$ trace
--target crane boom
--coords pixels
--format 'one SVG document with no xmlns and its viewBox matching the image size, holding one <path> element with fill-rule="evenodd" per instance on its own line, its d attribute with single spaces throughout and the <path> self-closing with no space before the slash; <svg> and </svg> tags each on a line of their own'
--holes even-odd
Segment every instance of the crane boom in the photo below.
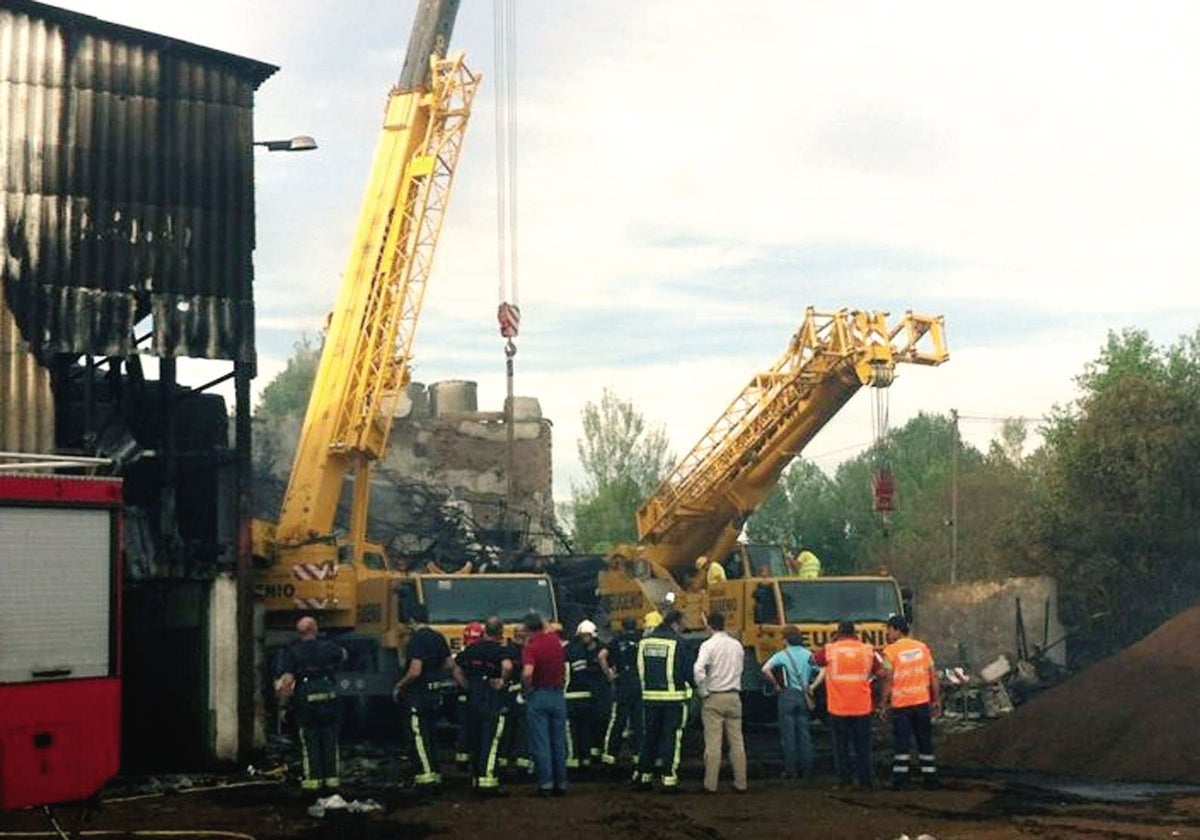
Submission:
<svg viewBox="0 0 1200 840">
<path fill-rule="evenodd" d="M 381 699 L 391 695 L 401 672 L 413 621 L 419 616 L 448 637 L 460 638 L 465 621 L 478 615 L 497 615 L 510 635 L 531 609 L 555 621 L 558 615 L 552 582 L 545 573 L 487 572 L 448 575 L 435 567 L 417 565 L 421 558 L 393 556 L 381 543 L 368 541 L 366 531 L 373 463 L 384 457 L 398 399 L 409 381 L 415 332 L 472 105 L 481 78 L 465 68 L 462 55 L 445 56 L 459 0 L 420 0 L 400 81 L 390 94 L 346 268 L 329 325 L 278 523 L 252 522 L 252 551 L 258 562 L 254 590 L 262 605 L 267 656 L 292 641 L 297 617 L 319 611 L 323 630 L 339 640 L 351 655 L 338 677 L 338 694 Z M 339 503 L 349 476 L 354 476 L 348 534 L 335 533 Z"/>
<path fill-rule="evenodd" d="M 462 56 L 443 57 L 459 0 L 422 0 L 400 83 L 391 91 L 339 297 L 331 319 L 274 538 L 278 546 L 296 546 L 330 537 L 345 478 L 352 472 L 356 478 L 350 542 L 360 544 L 365 530 L 370 464 L 384 454 L 398 396 L 409 381 L 412 342 L 479 77 L 465 67 Z"/>
<path fill-rule="evenodd" d="M 887 312 L 840 311 L 821 314 L 810 307 L 784 354 L 768 371 L 757 373 L 690 452 L 637 512 L 640 553 L 664 570 L 690 569 L 697 555 L 724 557 L 733 547 L 743 522 L 772 492 L 782 472 L 818 432 L 863 385 L 890 386 L 897 361 L 936 366 L 948 359 L 943 333 L 943 318 L 908 313 L 894 325 L 889 325 Z"/>
</svg>

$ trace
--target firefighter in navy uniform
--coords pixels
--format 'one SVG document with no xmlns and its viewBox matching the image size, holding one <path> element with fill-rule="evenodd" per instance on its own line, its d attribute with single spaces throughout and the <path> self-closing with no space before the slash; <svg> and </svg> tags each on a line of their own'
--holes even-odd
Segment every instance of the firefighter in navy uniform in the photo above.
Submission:
<svg viewBox="0 0 1200 840">
<path fill-rule="evenodd" d="M 334 790 L 340 786 L 338 739 L 339 718 L 335 674 L 347 657 L 346 651 L 335 643 L 318 638 L 319 627 L 315 619 L 306 615 L 298 621 L 296 627 L 299 637 L 283 651 L 279 664 L 280 672 L 275 683 L 277 695 L 281 702 L 288 702 L 293 711 L 300 736 L 303 772 L 301 789 L 315 791 L 324 788 Z"/>
<path fill-rule="evenodd" d="M 435 733 L 443 697 L 442 688 L 446 672 L 454 666 L 447 641 L 439 632 L 428 626 L 428 611 L 422 603 L 411 607 L 409 618 L 413 627 L 405 652 L 407 666 L 404 674 L 395 686 L 393 697 L 401 706 L 406 716 L 407 729 L 418 768 L 413 782 L 418 790 L 424 792 L 437 792 L 442 782 Z"/>
<path fill-rule="evenodd" d="M 512 770 L 522 773 L 532 773 L 533 764 L 529 754 L 525 722 L 525 700 L 519 673 L 519 668 L 508 688 L 508 698 L 506 724 L 501 739 L 500 754 L 497 764 L 501 770 Z M 522 657 L 525 638 L 525 632 L 522 624 L 509 644 L 510 657 L 515 667 L 523 661 Z"/>
<path fill-rule="evenodd" d="M 688 706 L 692 693 L 694 653 L 689 650 L 682 637 L 683 617 L 679 610 L 672 609 L 664 615 L 662 624 L 639 642 L 637 658 L 644 720 L 643 743 L 633 781 L 636 789 L 650 790 L 656 772 L 660 777 L 663 791 L 677 792 L 679 784 L 678 772 L 684 730 L 687 724 Z"/>
<path fill-rule="evenodd" d="M 496 773 L 501 741 L 505 727 L 509 697 L 508 687 L 515 671 L 511 647 L 504 643 L 504 623 L 497 615 L 487 618 L 484 637 L 462 651 L 455 658 L 454 679 L 467 694 L 467 744 L 471 759 L 473 787 L 481 794 L 499 794 L 499 779 Z"/>
<path fill-rule="evenodd" d="M 565 655 L 567 671 L 566 697 L 568 712 L 568 768 L 589 768 L 600 761 L 603 713 L 606 707 L 608 684 L 599 659 L 604 648 L 596 637 L 597 627 L 591 620 L 584 620 L 578 625 L 574 639 L 566 646 Z"/>
<path fill-rule="evenodd" d="M 454 760 L 456 765 L 462 768 L 468 768 L 471 758 L 467 741 L 467 702 L 468 698 L 466 690 L 459 690 L 456 700 L 456 721 L 458 725 L 456 735 Z M 478 621 L 471 621 L 464 627 L 461 650 L 465 650 L 484 636 L 484 624 Z"/>
<path fill-rule="evenodd" d="M 637 765 L 642 743 L 642 724 L 641 691 L 637 666 L 637 650 L 643 634 L 638 630 L 636 619 L 627 616 L 622 623 L 622 632 L 611 640 L 601 658 L 601 664 L 606 667 L 606 674 L 613 688 L 613 699 L 603 740 L 601 760 L 606 766 L 616 766 L 619 762 L 623 737 L 628 726 L 632 736 L 631 746 L 633 757 L 633 764 Z"/>
</svg>

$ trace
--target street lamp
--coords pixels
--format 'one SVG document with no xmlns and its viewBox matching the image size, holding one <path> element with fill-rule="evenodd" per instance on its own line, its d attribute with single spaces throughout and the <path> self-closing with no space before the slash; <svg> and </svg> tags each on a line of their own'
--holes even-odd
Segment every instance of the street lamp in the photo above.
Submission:
<svg viewBox="0 0 1200 840">
<path fill-rule="evenodd" d="M 253 362 L 234 361 L 234 372 L 236 412 L 235 417 L 235 497 L 237 526 L 237 549 L 235 559 L 235 576 L 237 580 L 235 615 L 238 669 L 237 690 L 238 748 L 239 760 L 245 761 L 253 744 L 254 732 L 253 710 L 255 705 L 254 652 L 255 623 L 252 590 L 252 566 L 251 520 L 253 509 L 250 493 L 251 473 L 251 454 L 250 381 L 254 375 Z M 308 151 L 318 148 L 314 137 L 298 134 L 290 139 L 253 141 L 251 145 L 264 147 L 269 151 Z"/>
<path fill-rule="evenodd" d="M 288 139 L 281 140 L 253 141 L 253 145 L 265 147 L 269 151 L 288 151 L 292 152 L 313 150 L 317 148 L 317 144 L 313 137 L 305 135 L 299 135 Z"/>
</svg>

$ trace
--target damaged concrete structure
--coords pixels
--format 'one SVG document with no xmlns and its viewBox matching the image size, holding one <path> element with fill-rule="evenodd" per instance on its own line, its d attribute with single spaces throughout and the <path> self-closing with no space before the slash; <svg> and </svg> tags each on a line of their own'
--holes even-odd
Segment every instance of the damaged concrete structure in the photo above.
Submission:
<svg viewBox="0 0 1200 840">
<path fill-rule="evenodd" d="M 1066 667 L 1067 651 L 1064 628 L 1059 619 L 1057 585 L 1055 578 L 1040 576 L 928 586 L 922 589 L 916 604 L 915 630 L 918 636 L 929 644 L 936 661 L 942 666 L 962 666 L 976 673 L 1003 654 L 1015 665 L 1021 657 L 1021 646 L 1030 655 L 1044 655 L 1051 662 L 1061 667 Z"/>
<path fill-rule="evenodd" d="M 504 411 L 478 411 L 476 382 L 451 380 L 431 384 L 411 383 L 397 410 L 385 459 L 373 472 L 368 535 L 381 542 L 392 556 L 407 561 L 430 561 L 447 570 L 457 569 L 465 560 L 477 565 L 495 561 L 520 567 L 527 558 L 554 553 L 557 535 L 552 496 L 552 422 L 542 416 L 537 398 L 517 396 L 513 401 L 512 450 Z M 277 513 L 292 462 L 302 417 L 296 415 L 280 420 L 255 420 L 255 510 L 268 520 Z M 347 481 L 337 522 L 344 528 L 348 520 L 352 481 Z"/>
<path fill-rule="evenodd" d="M 253 715 L 251 605 L 248 578 L 249 383 L 256 372 L 252 256 L 255 242 L 253 94 L 277 67 L 27 0 L 5 0 L 0 12 L 0 160 L 5 176 L 1 211 L 4 223 L 0 319 L 0 435 L 7 449 L 107 456 L 125 482 L 127 520 L 123 643 L 126 765 L 143 767 L 233 758 L 251 746 Z M 177 361 L 185 357 L 228 361 L 228 373 L 197 389 L 177 383 Z M 234 381 L 233 439 L 225 400 L 206 389 L 226 380 Z"/>
</svg>

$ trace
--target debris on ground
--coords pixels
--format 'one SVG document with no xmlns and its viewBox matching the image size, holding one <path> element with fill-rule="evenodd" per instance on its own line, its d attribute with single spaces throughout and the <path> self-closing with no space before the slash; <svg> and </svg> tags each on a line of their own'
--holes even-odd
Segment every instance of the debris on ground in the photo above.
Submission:
<svg viewBox="0 0 1200 840">
<path fill-rule="evenodd" d="M 362 814 L 383 811 L 383 806 L 371 799 L 346 801 L 340 794 L 335 794 L 321 799 L 307 809 L 308 814 L 316 818 L 322 818 L 329 812 L 342 812 L 350 814 Z"/>
<path fill-rule="evenodd" d="M 1200 649 L 1188 642 L 1200 636 L 1200 606 L 1178 614 L 1136 644 L 1048 690 L 993 724 L 946 738 L 938 750 L 943 764 L 1031 771 L 1126 781 L 1200 783 L 1200 727 L 1195 726 L 1195 700 L 1192 688 L 1200 679 Z"/>
</svg>

